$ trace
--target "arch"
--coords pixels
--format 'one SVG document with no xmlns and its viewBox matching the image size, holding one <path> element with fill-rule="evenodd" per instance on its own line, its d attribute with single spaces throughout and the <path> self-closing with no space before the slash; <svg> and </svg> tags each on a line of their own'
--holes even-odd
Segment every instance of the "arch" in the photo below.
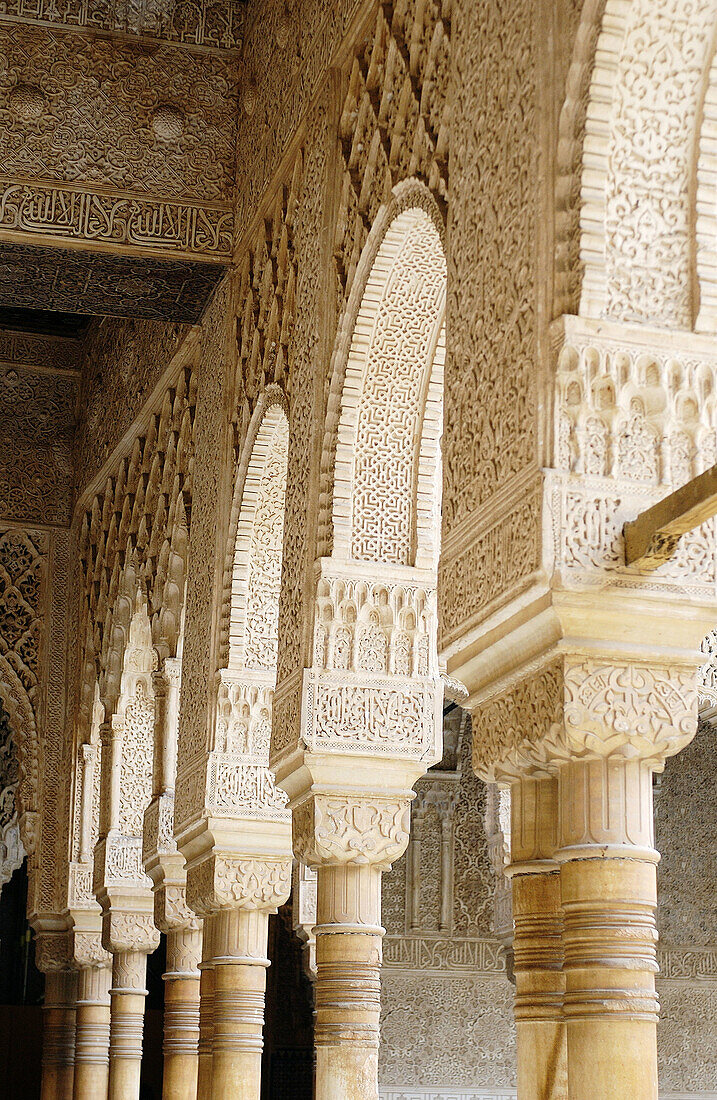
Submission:
<svg viewBox="0 0 717 1100">
<path fill-rule="evenodd" d="M 428 191 L 413 180 L 395 190 L 393 201 L 385 207 L 371 232 L 355 283 L 357 294 L 349 305 L 336 350 L 324 450 L 324 476 L 333 464 L 333 488 L 324 484 L 321 503 L 326 528 L 329 496 L 331 500 L 332 557 L 347 560 L 384 562 L 394 565 L 436 568 L 438 555 L 437 508 L 445 339 L 444 328 L 446 269 L 442 220 Z"/>
<path fill-rule="evenodd" d="M 607 0 L 584 0 L 566 81 L 566 95 L 559 118 L 555 207 L 556 271 L 555 277 L 554 316 L 577 313 L 580 297 L 581 272 L 580 252 L 581 179 L 588 111 L 589 93 L 597 45 Z"/>
<path fill-rule="evenodd" d="M 157 654 L 152 643 L 151 626 L 146 603 L 138 593 L 130 622 L 122 658 L 122 670 L 118 703 L 112 722 L 122 727 L 120 784 L 119 829 L 123 835 L 142 838 L 143 833 L 143 816 L 152 796 L 154 748 L 154 694 L 152 675 L 157 669 Z"/>
<path fill-rule="evenodd" d="M 286 400 L 279 386 L 268 387 L 254 411 L 237 471 L 224 584 L 224 632 L 217 683 L 214 747 L 217 757 L 214 800 L 225 809 L 232 807 L 244 788 L 253 790 L 262 805 L 283 811 L 287 800 L 285 793 L 277 790 L 268 766 L 274 693 L 277 671 L 279 602 L 281 583 L 285 505 L 289 443 L 289 427 Z"/>
<path fill-rule="evenodd" d="M 285 398 L 278 387 L 270 387 L 255 411 L 237 473 L 225 577 L 226 628 L 221 649 L 222 664 L 229 668 L 271 673 L 273 683 L 277 661 L 279 602 L 288 457 L 289 429 Z"/>
<path fill-rule="evenodd" d="M 715 0 L 697 0 L 692 6 L 676 0 L 655 4 L 650 0 L 635 0 L 628 6 L 620 0 L 607 0 L 591 82 L 582 163 L 581 257 L 584 267 L 580 313 L 691 329 L 695 302 L 693 286 L 693 196 L 695 152 L 707 70 L 712 56 L 716 8 Z"/>
<path fill-rule="evenodd" d="M 9 881 L 12 875 L 22 864 L 25 854 L 21 838 L 18 818 L 17 791 L 19 780 L 19 768 L 14 734 L 7 715 L 0 703 L 0 888 Z"/>
<path fill-rule="evenodd" d="M 40 745 L 33 707 L 22 683 L 14 669 L 4 656 L 0 655 L 0 703 L 15 737 L 19 774 L 17 793 L 17 806 L 22 843 L 30 856 L 35 852 L 35 815 L 39 809 L 40 799 L 39 781 L 40 771 Z"/>
</svg>

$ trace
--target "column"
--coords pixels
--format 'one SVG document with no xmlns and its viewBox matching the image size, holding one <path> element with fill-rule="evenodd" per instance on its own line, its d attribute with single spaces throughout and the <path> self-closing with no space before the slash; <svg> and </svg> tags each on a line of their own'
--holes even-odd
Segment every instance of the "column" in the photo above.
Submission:
<svg viewBox="0 0 717 1100">
<path fill-rule="evenodd" d="M 72 1100 L 75 1053 L 75 1007 L 77 991 L 77 973 L 71 970 L 47 970 L 45 976 L 45 997 L 43 1017 L 43 1039 L 41 1100 Z"/>
<path fill-rule="evenodd" d="M 163 976 L 165 983 L 163 1100 L 195 1100 L 197 1093 L 200 996 L 200 974 L 198 966 L 201 949 L 202 934 L 200 928 L 170 930 L 167 934 L 167 970 Z"/>
<path fill-rule="evenodd" d="M 112 975 L 109 1065 L 109 1100 L 139 1100 L 145 998 L 147 994 L 146 984 L 146 953 L 137 949 L 114 952 Z"/>
<path fill-rule="evenodd" d="M 552 777 L 536 778 L 522 777 L 511 785 L 511 864 L 506 872 L 511 878 L 514 927 L 515 1014 L 517 1037 L 518 1100 L 568 1100 L 566 1031 L 562 1015 L 564 991 L 562 925 L 559 866 L 553 857 L 557 843 L 557 781 Z"/>
<path fill-rule="evenodd" d="M 203 929 L 202 960 L 199 965 L 200 975 L 200 1002 L 199 1027 L 197 1100 L 211 1100 L 212 1070 L 214 992 L 213 945 L 211 935 L 211 921 L 205 921 Z"/>
<path fill-rule="evenodd" d="M 318 874 L 316 945 L 317 977 L 315 987 L 316 1100 L 378 1100 L 378 1064 L 380 997 L 380 975 L 383 929 L 380 922 L 381 888 L 381 870 L 374 865 L 349 864 L 319 866 Z"/>
<path fill-rule="evenodd" d="M 76 1027 L 74 1088 L 73 1094 L 74 1100 L 102 1100 L 107 1096 L 109 1075 L 110 1003 L 111 969 L 107 966 L 92 966 L 79 969 Z"/>
<path fill-rule="evenodd" d="M 288 899 L 291 884 L 290 815 L 283 807 L 266 807 L 266 816 L 246 817 L 243 830 L 235 830 L 238 822 L 232 820 L 230 836 L 256 855 L 207 855 L 200 851 L 198 864 L 190 859 L 187 865 L 187 899 L 192 909 L 203 917 L 206 942 L 202 964 L 200 1068 L 197 1095 L 203 1100 L 260 1100 L 261 1070 L 268 936 L 268 916 Z"/>
<path fill-rule="evenodd" d="M 212 1086 L 210 1095 L 213 1100 L 259 1100 L 261 1092 L 261 1071 L 266 970 L 269 964 L 267 954 L 268 914 L 266 910 L 229 909 L 220 911 L 209 918 L 214 953 L 213 964 L 214 987 L 213 994 Z"/>
<path fill-rule="evenodd" d="M 316 1100 L 378 1100 L 378 1062 L 380 999 L 380 970 L 382 958 L 381 876 L 406 849 L 409 835 L 409 808 L 412 792 L 405 789 L 396 795 L 353 793 L 313 793 L 296 807 L 293 819 L 295 856 L 317 870 L 316 980 L 315 987 Z"/>
<path fill-rule="evenodd" d="M 652 811 L 652 768 L 644 761 L 618 756 L 565 763 L 559 774 L 560 847 L 555 856 L 561 865 L 560 882 L 565 924 L 565 1014 L 567 1029 L 569 1100 L 658 1100 L 656 1036 L 659 1006 L 655 991 L 656 957 L 656 865 L 660 855 L 654 850 Z"/>
</svg>

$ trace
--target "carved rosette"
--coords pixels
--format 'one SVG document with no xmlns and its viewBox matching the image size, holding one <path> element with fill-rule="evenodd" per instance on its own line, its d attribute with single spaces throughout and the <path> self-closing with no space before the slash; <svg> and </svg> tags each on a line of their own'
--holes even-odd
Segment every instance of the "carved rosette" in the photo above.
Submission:
<svg viewBox="0 0 717 1100">
<path fill-rule="evenodd" d="M 325 864 L 339 864 L 372 865 L 381 870 L 389 870 L 392 863 L 404 853 L 408 844 L 410 824 L 410 795 L 361 797 L 336 794 L 314 794 L 294 809 L 294 850 L 297 858 L 312 868 Z"/>
</svg>

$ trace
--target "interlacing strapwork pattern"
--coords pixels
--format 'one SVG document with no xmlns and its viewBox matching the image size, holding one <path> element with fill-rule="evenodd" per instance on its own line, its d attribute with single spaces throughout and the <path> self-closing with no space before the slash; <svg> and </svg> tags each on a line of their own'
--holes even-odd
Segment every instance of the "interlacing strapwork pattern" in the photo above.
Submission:
<svg viewBox="0 0 717 1100">
<path fill-rule="evenodd" d="M 247 589 L 245 665 L 250 669 L 276 670 L 279 592 L 281 579 L 282 547 L 288 452 L 288 423 L 282 414 L 272 436 L 259 488 L 259 495 L 252 528 Z"/>
<path fill-rule="evenodd" d="M 427 383 L 426 372 L 431 369 L 445 300 L 445 262 L 439 235 L 426 215 L 416 216 L 402 240 L 376 314 L 371 342 L 367 351 L 355 441 L 351 555 L 358 560 L 412 564 L 416 518 L 414 509 L 417 455 Z M 377 263 L 384 260 L 380 251 Z"/>
</svg>

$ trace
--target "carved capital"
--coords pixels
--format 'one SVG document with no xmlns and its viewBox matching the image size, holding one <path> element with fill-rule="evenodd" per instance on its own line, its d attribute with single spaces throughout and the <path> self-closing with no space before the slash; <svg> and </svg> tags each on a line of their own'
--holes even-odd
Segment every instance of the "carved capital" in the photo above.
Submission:
<svg viewBox="0 0 717 1100">
<path fill-rule="evenodd" d="M 489 699 L 472 712 L 473 742 L 473 765 L 477 775 L 487 782 L 509 781 L 525 772 L 549 770 L 550 746 L 560 741 L 563 729 L 563 661 L 556 659 L 526 676 L 501 694 Z"/>
<path fill-rule="evenodd" d="M 192 909 L 204 917 L 223 909 L 269 910 L 276 911 L 288 898 L 291 887 L 291 859 L 267 859 L 212 855 L 195 867 L 188 869 L 187 882 L 187 898 Z"/>
<path fill-rule="evenodd" d="M 511 782 L 524 775 L 540 776 L 554 773 L 561 762 L 576 759 L 636 758 L 657 767 L 691 741 L 697 729 L 697 671 L 685 665 L 670 666 L 590 658 L 564 657 L 555 660 L 524 677 L 506 691 L 484 702 L 473 713 L 473 764 L 478 775 L 488 781 Z"/>
<path fill-rule="evenodd" d="M 606 757 L 617 755 L 662 763 L 666 757 L 673 755 L 690 742 L 697 731 L 697 687 L 695 671 L 689 669 L 632 664 L 616 665 L 594 660 L 566 663 L 564 680 L 566 741 L 570 756 L 589 756 Z"/>
<path fill-rule="evenodd" d="M 156 949 L 160 941 L 159 933 L 154 924 L 153 917 L 150 912 L 109 911 L 104 914 L 102 940 L 103 946 L 115 955 L 119 953 L 132 953 L 149 954 Z"/>
<path fill-rule="evenodd" d="M 297 857 L 309 866 L 317 867 L 323 864 L 345 864 L 374 865 L 382 869 L 389 869 L 392 862 L 402 855 L 408 844 L 410 824 L 410 796 L 368 797 L 321 794 L 313 794 L 294 810 L 294 850 Z"/>
<path fill-rule="evenodd" d="M 38 969 L 46 974 L 71 969 L 73 964 L 72 943 L 72 937 L 69 931 L 38 931 L 36 933 L 36 947 L 35 960 Z"/>
<path fill-rule="evenodd" d="M 94 968 L 105 968 L 111 966 L 112 959 L 110 953 L 103 947 L 101 932 L 81 932 L 75 931 L 73 938 L 73 953 L 74 963 L 77 969 Z"/>
<path fill-rule="evenodd" d="M 201 921 L 187 903 L 186 886 L 177 884 L 164 884 L 155 889 L 154 898 L 154 922 L 161 932 L 167 933 L 185 930 L 198 930 L 201 926 Z"/>
</svg>

